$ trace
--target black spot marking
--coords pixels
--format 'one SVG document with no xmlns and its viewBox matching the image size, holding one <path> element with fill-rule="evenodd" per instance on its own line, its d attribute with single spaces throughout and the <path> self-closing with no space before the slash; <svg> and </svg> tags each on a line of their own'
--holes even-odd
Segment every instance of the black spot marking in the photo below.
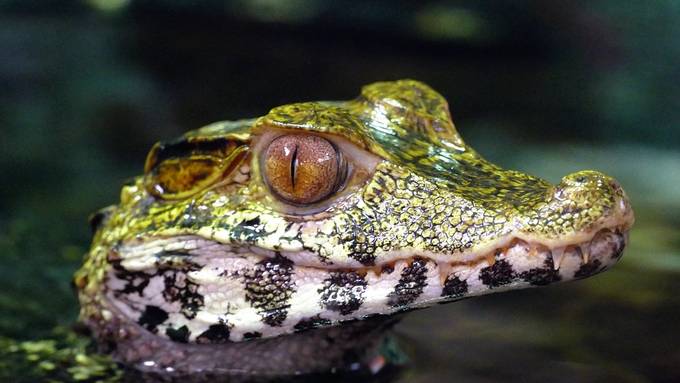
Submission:
<svg viewBox="0 0 680 383">
<path fill-rule="evenodd" d="M 249 220 L 244 220 L 238 225 L 250 227 L 259 226 L 261 221 L 260 220 L 259 216 L 257 216 Z"/>
<path fill-rule="evenodd" d="M 291 277 L 293 272 L 293 263 L 286 258 L 278 256 L 276 258 L 264 260 L 258 263 L 255 268 L 248 273 L 245 278 L 246 301 L 258 310 L 263 322 L 271 326 L 280 326 L 286 318 L 290 305 L 289 301 L 294 291 L 295 287 Z"/>
<path fill-rule="evenodd" d="M 130 272 L 121 266 L 120 261 L 114 261 L 112 265 L 116 277 L 125 282 L 125 283 L 122 289 L 116 289 L 114 293 L 117 297 L 123 294 L 131 294 L 136 293 L 141 297 L 145 288 L 148 286 L 151 277 L 153 276 L 141 271 Z"/>
<path fill-rule="evenodd" d="M 211 325 L 208 329 L 202 333 L 196 338 L 196 342 L 201 344 L 216 343 L 224 343 L 229 342 L 229 338 L 230 332 L 229 327 L 223 323 Z"/>
<path fill-rule="evenodd" d="M 257 339 L 262 337 L 262 333 L 258 332 L 248 332 L 243 334 L 243 338 L 244 340 L 248 340 Z"/>
<path fill-rule="evenodd" d="M 367 283 L 365 279 L 360 275 L 354 272 L 333 272 L 324 282 L 322 287 L 317 291 L 321 296 L 321 306 L 326 309 L 333 311 L 339 312 L 343 315 L 349 314 L 357 310 L 363 302 Z"/>
<path fill-rule="evenodd" d="M 355 252 L 357 251 L 350 253 L 349 256 L 350 257 L 356 260 L 365 266 L 373 266 L 375 263 L 376 255 L 372 253 L 366 252 Z"/>
<path fill-rule="evenodd" d="M 468 291 L 468 286 L 467 281 L 459 279 L 460 278 L 450 273 L 446 278 L 442 292 L 442 297 L 453 298 L 458 298 L 464 296 Z"/>
<path fill-rule="evenodd" d="M 331 321 L 327 319 L 321 318 L 318 314 L 315 316 L 311 317 L 300 320 L 293 328 L 297 331 L 303 331 L 321 327 L 331 325 Z"/>
<path fill-rule="evenodd" d="M 621 257 L 623 253 L 623 251 L 625 247 L 625 239 L 623 235 L 617 231 L 616 236 L 616 240 L 615 247 L 613 250 L 611 257 L 613 259 L 617 259 Z"/>
<path fill-rule="evenodd" d="M 411 265 L 403 269 L 400 279 L 395 287 L 394 291 L 388 295 L 388 305 L 392 307 L 399 307 L 407 305 L 413 302 L 421 295 L 423 290 L 426 285 L 427 261 L 420 258 L 416 258 Z"/>
<path fill-rule="evenodd" d="M 165 287 L 163 293 L 163 298 L 170 302 L 175 302 L 179 301 L 181 305 L 181 313 L 188 319 L 193 319 L 199 310 L 204 304 L 204 297 L 198 293 L 199 286 L 187 279 L 186 274 L 193 269 L 189 268 L 178 271 L 169 271 L 164 274 L 164 283 Z"/>
<path fill-rule="evenodd" d="M 157 326 L 164 322 L 164 321 L 168 319 L 168 313 L 162 309 L 156 306 L 148 305 L 150 306 L 146 306 L 145 310 L 142 314 L 138 320 L 138 324 L 145 328 L 149 331 L 153 333 L 157 333 Z"/>
<path fill-rule="evenodd" d="M 502 286 L 511 283 L 515 277 L 515 273 L 510 264 L 505 260 L 496 260 L 493 265 L 481 269 L 479 276 L 480 280 L 486 285 L 492 288 Z"/>
<path fill-rule="evenodd" d="M 600 272 L 604 270 L 604 268 L 601 268 L 601 260 L 595 259 L 588 263 L 581 265 L 579 269 L 574 273 L 574 278 L 585 278 L 591 276 Z"/>
<path fill-rule="evenodd" d="M 377 236 L 373 234 L 374 228 L 371 224 L 361 226 L 355 223 L 351 228 L 343 233 L 341 241 L 345 243 L 350 250 L 348 256 L 366 266 L 372 266 L 375 264 L 376 254 L 375 256 L 376 246 L 375 239 Z"/>
<path fill-rule="evenodd" d="M 188 329 L 185 325 L 181 327 L 176 329 L 174 328 L 168 327 L 165 332 L 168 337 L 173 341 L 181 343 L 187 343 L 190 335 L 190 331 Z"/>
<path fill-rule="evenodd" d="M 229 225 L 223 222 L 220 226 L 231 231 L 231 236 L 236 239 L 239 239 L 244 242 L 249 243 L 255 242 L 258 239 L 265 233 L 264 227 L 261 223 L 259 216 L 257 216 L 249 220 L 245 220 L 240 222 L 234 226 Z"/>
<path fill-rule="evenodd" d="M 539 286 L 547 285 L 562 280 L 558 270 L 555 270 L 553 261 L 551 258 L 547 258 L 544 263 L 544 267 L 540 268 L 534 268 L 519 274 L 519 277 L 528 282 L 532 285 Z"/>
</svg>

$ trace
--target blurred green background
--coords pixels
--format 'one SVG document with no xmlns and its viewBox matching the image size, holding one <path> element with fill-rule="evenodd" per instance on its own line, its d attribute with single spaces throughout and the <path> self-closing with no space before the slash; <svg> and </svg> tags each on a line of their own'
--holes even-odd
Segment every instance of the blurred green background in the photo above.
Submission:
<svg viewBox="0 0 680 383">
<path fill-rule="evenodd" d="M 406 382 L 604 381 L 647 382 L 680 382 L 680 104 L 680 2 L 672 0 L 636 1 L 340 1 L 319 0 L 187 1 L 156 0 L 16 1 L 0 0 L 0 325 L 0 359 L 0 379 L 23 370 L 25 382 L 45 371 L 64 380 L 64 375 L 30 360 L 30 368 L 16 362 L 23 357 L 16 341 L 55 337 L 54 326 L 68 326 L 76 320 L 77 304 L 69 282 L 90 242 L 87 215 L 99 208 L 116 202 L 122 181 L 141 172 L 146 151 L 155 142 L 217 120 L 259 116 L 278 104 L 305 100 L 353 98 L 364 83 L 412 77 L 430 84 L 449 100 L 455 123 L 465 140 L 493 162 L 556 181 L 571 171 L 593 167 L 618 178 L 630 196 L 638 218 L 626 256 L 612 271 L 583 282 L 484 297 L 410 314 L 397 330 L 414 357 L 414 366 L 397 379 Z"/>
</svg>

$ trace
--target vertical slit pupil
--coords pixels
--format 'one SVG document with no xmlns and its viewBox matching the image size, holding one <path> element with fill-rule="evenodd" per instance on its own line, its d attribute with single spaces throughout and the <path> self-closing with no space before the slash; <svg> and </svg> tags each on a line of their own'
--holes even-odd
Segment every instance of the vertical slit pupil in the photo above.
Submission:
<svg viewBox="0 0 680 383">
<path fill-rule="evenodd" d="M 293 189 L 295 188 L 296 178 L 297 157 L 298 151 L 298 145 L 296 144 L 292 154 L 290 172 L 291 178 L 291 182 Z"/>
<path fill-rule="evenodd" d="M 312 135 L 291 134 L 277 137 L 269 145 L 260 161 L 264 161 L 263 175 L 271 191 L 279 198 L 286 202 L 301 205 L 318 202 L 336 191 L 341 187 L 347 176 L 347 167 L 343 158 L 342 154 L 334 144 L 323 138 Z"/>
</svg>

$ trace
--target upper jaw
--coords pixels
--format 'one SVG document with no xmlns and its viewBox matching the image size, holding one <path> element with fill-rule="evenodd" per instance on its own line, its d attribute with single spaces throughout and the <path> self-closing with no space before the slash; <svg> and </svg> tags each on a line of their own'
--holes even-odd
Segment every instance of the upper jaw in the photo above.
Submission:
<svg viewBox="0 0 680 383">
<path fill-rule="evenodd" d="M 562 234 L 548 234 L 532 228 L 523 217 L 517 217 L 510 221 L 504 232 L 499 235 L 460 251 L 430 251 L 419 248 L 403 248 L 379 253 L 372 265 L 363 264 L 349 256 L 337 257 L 322 257 L 316 251 L 300 249 L 273 249 L 269 246 L 258 243 L 234 243 L 226 232 L 222 233 L 211 228 L 198 230 L 195 234 L 140 237 L 123 242 L 110 253 L 110 261 L 119 260 L 133 269 L 141 270 L 157 266 L 159 259 L 163 260 L 174 259 L 179 260 L 186 259 L 185 255 L 207 257 L 237 257 L 241 254 L 255 255 L 263 259 L 281 256 L 288 259 L 297 266 L 322 269 L 355 270 L 379 269 L 387 265 L 417 257 L 424 258 L 442 265 L 469 265 L 491 260 L 495 254 L 501 254 L 507 249 L 519 244 L 531 249 L 532 254 L 543 251 L 550 251 L 556 270 L 563 260 L 565 254 L 575 252 L 582 257 L 583 264 L 587 264 L 593 251 L 592 247 L 607 233 L 614 233 L 624 238 L 634 222 L 634 215 L 627 198 L 618 185 L 611 181 L 607 187 L 614 190 L 616 196 L 603 215 L 585 227 Z"/>
<path fill-rule="evenodd" d="M 262 259 L 281 257 L 288 259 L 297 267 L 325 270 L 354 271 L 364 272 L 369 271 L 379 273 L 386 268 L 392 268 L 399 262 L 410 262 L 414 259 L 419 258 L 434 262 L 438 265 L 444 279 L 452 269 L 472 268 L 478 265 L 493 265 L 497 260 L 510 257 L 514 249 L 522 248 L 528 257 L 536 257 L 548 259 L 555 270 L 559 270 L 565 265 L 572 267 L 586 265 L 597 260 L 604 269 L 618 260 L 628 240 L 629 221 L 623 224 L 604 227 L 590 233 L 562 239 L 549 245 L 541 241 L 512 236 L 495 241 L 492 245 L 455 255 L 405 249 L 391 252 L 385 256 L 385 261 L 373 266 L 353 265 L 319 264 L 317 255 L 307 252 L 276 252 L 253 246 L 240 246 L 223 244 L 214 240 L 193 235 L 185 236 L 149 238 L 143 241 L 136 240 L 122 244 L 109 253 L 109 262 L 118 262 L 128 270 L 146 270 L 162 266 L 180 265 L 193 258 L 237 258 L 242 256 L 255 257 Z M 576 257 L 581 260 L 575 263 L 569 260 Z"/>
</svg>

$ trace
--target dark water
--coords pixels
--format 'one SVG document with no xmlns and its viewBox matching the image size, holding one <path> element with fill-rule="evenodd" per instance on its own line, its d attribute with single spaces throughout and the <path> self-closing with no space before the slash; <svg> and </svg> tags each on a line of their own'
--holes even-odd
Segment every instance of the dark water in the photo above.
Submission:
<svg viewBox="0 0 680 383">
<path fill-rule="evenodd" d="M 104 357 L 89 352 L 87 338 L 72 335 L 78 307 L 69 282 L 89 244 L 88 213 L 116 201 L 121 182 L 141 171 L 145 153 L 152 143 L 213 121 L 262 115 L 272 106 L 300 100 L 351 98 L 367 82 L 407 77 L 427 82 L 449 98 L 454 119 L 463 137 L 491 161 L 556 181 L 564 174 L 593 167 L 617 178 L 630 195 L 637 219 L 625 257 L 613 270 L 582 282 L 488 296 L 411 313 L 395 328 L 401 345 L 410 360 L 404 368 L 380 380 L 403 382 L 544 382 L 669 382 L 680 381 L 680 178 L 680 65 L 680 8 L 674 1 L 640 2 L 594 1 L 554 5 L 538 1 L 327 2 L 322 0 L 206 2 L 199 6 L 170 1 L 93 0 L 72 2 L 0 1 L 0 341 L 0 381 L 118 381 L 124 375 Z"/>
</svg>

